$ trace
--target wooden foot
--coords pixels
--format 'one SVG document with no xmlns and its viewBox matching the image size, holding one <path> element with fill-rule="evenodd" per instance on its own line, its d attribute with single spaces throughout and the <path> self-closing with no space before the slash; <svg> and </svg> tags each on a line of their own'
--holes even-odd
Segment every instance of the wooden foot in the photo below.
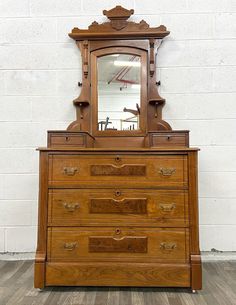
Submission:
<svg viewBox="0 0 236 305">
<path fill-rule="evenodd" d="M 191 255 L 191 265 L 192 269 L 191 276 L 191 287 L 192 291 L 201 290 L 202 288 L 202 272 L 201 263 L 201 259 L 200 255 Z"/>
</svg>

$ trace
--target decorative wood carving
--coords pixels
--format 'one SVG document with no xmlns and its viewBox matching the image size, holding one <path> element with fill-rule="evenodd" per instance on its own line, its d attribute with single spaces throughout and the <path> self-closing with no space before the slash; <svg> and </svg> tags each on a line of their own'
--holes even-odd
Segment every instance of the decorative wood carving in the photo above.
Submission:
<svg viewBox="0 0 236 305">
<path fill-rule="evenodd" d="M 128 10 L 120 6 L 116 6 L 116 7 L 108 11 L 106 10 L 103 11 L 103 14 L 107 16 L 107 18 L 111 20 L 111 27 L 116 30 L 120 30 L 126 27 L 127 25 L 127 19 L 134 13 L 134 9 Z"/>
<path fill-rule="evenodd" d="M 140 237 L 126 236 L 121 238 L 107 237 L 103 237 L 97 236 L 99 237 L 89 237 L 89 252 L 100 252 L 121 253 L 147 253 L 147 237 Z"/>
<path fill-rule="evenodd" d="M 147 38 L 151 37 L 156 38 L 163 38 L 168 35 L 169 35 L 169 31 L 167 31 L 165 26 L 161 25 L 158 27 L 152 28 L 148 25 L 146 21 L 142 20 L 138 23 L 126 20 L 134 13 L 134 10 L 127 10 L 121 6 L 117 6 L 109 11 L 105 10 L 104 9 L 103 14 L 111 21 L 100 24 L 95 21 L 88 27 L 88 30 L 83 30 L 75 27 L 69 35 L 72 38 L 76 40 L 93 39 L 120 39 L 125 37 L 139 38 Z"/>
<path fill-rule="evenodd" d="M 150 67 L 150 77 L 154 77 L 153 76 L 155 72 L 155 55 L 154 51 L 155 41 L 154 39 L 150 39 L 149 41 L 150 47 L 150 65 L 149 63 Z"/>
<path fill-rule="evenodd" d="M 83 73 L 85 78 L 89 77 L 88 76 L 88 41 L 86 40 L 84 41 L 83 42 L 83 55 L 84 53 L 83 60 Z"/>
<path fill-rule="evenodd" d="M 147 199 L 131 199 L 133 198 L 119 200 L 103 198 L 98 198 L 100 199 L 91 199 L 89 212 L 92 213 L 98 213 L 107 214 L 112 213 L 131 214 L 146 214 L 147 212 Z"/>
</svg>

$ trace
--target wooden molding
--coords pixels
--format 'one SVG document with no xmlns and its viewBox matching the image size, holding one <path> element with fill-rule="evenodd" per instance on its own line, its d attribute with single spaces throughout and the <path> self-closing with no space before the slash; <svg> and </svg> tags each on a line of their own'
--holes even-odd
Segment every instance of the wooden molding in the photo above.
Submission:
<svg viewBox="0 0 236 305">
<path fill-rule="evenodd" d="M 109 11 L 105 10 L 104 9 L 103 13 L 110 21 L 100 24 L 95 21 L 89 26 L 87 30 L 81 29 L 75 27 L 69 35 L 69 36 L 75 40 L 96 39 L 94 40 L 105 39 L 118 39 L 127 38 L 131 39 L 146 38 L 163 38 L 170 33 L 163 24 L 157 27 L 151 28 L 147 22 L 143 20 L 137 23 L 131 21 L 127 21 L 134 12 L 134 9 L 128 10 L 121 6 L 117 6 Z"/>
</svg>

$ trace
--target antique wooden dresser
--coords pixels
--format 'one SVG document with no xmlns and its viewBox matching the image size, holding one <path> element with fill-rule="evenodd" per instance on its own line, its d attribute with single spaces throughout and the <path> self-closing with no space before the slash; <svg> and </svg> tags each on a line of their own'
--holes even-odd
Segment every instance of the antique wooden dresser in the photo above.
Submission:
<svg viewBox="0 0 236 305">
<path fill-rule="evenodd" d="M 73 101 L 76 108 L 76 120 L 64 131 L 48 131 L 48 147 L 40 149 L 40 182 L 39 199 L 38 242 L 35 263 L 35 287 L 40 288 L 53 285 L 68 286 L 155 286 L 188 287 L 194 290 L 201 289 L 201 261 L 199 249 L 198 228 L 197 148 L 189 148 L 189 131 L 173 131 L 168 123 L 162 120 L 162 108 L 165 102 L 158 92 L 159 83 L 156 78 L 156 54 L 163 38 L 169 34 L 164 25 L 152 29 L 144 20 L 137 23 L 128 20 L 134 11 L 118 6 L 104 13 L 110 21 L 100 24 L 93 22 L 86 31 L 74 27 L 69 36 L 75 40 L 81 52 L 82 58 L 82 79 L 80 96 Z"/>
</svg>

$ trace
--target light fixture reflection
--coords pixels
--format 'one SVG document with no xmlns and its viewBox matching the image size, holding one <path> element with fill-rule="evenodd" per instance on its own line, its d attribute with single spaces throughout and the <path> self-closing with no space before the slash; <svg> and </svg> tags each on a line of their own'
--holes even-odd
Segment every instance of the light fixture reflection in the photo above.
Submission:
<svg viewBox="0 0 236 305">
<path fill-rule="evenodd" d="M 137 61 L 124 61 L 116 60 L 115 62 L 114 60 L 114 65 L 117 66 L 127 66 L 136 67 L 140 67 L 141 65 L 141 63 Z"/>
<path fill-rule="evenodd" d="M 132 84 L 131 87 L 133 89 L 140 89 L 141 85 L 140 87 L 140 84 Z"/>
</svg>

